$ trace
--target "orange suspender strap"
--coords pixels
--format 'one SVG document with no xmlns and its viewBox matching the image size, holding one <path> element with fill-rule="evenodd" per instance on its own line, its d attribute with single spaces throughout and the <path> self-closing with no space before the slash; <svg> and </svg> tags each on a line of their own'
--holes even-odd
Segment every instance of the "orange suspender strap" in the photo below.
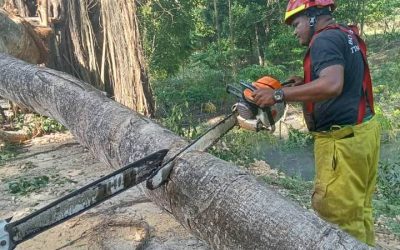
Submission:
<svg viewBox="0 0 400 250">
<path fill-rule="evenodd" d="M 366 52 L 367 50 L 365 42 L 362 40 L 358 34 L 358 31 L 353 29 L 347 29 L 337 24 L 328 26 L 324 29 L 321 30 L 316 33 L 311 40 L 310 44 L 303 62 L 304 72 L 304 79 L 305 83 L 311 82 L 312 76 L 312 65 L 311 61 L 310 48 L 315 39 L 315 35 L 325 30 L 334 29 L 339 29 L 344 32 L 350 35 L 355 36 L 358 42 L 363 58 L 364 65 L 363 88 L 363 95 L 362 95 L 359 103 L 357 123 L 358 124 L 362 123 L 366 110 L 366 103 L 368 102 L 370 107 L 373 114 L 375 114 L 374 107 L 373 95 L 372 86 L 372 82 L 370 74 L 369 65 L 368 65 Z M 306 102 L 306 109 L 307 113 L 312 113 L 314 109 L 314 102 Z"/>
</svg>

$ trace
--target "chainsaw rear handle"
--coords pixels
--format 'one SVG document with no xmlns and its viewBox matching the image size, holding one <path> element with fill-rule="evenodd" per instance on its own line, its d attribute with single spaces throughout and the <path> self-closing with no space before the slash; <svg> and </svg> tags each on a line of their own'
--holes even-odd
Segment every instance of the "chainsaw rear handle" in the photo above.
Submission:
<svg viewBox="0 0 400 250">
<path fill-rule="evenodd" d="M 251 84 L 244 81 L 240 81 L 240 84 L 244 87 L 251 90 L 252 91 L 254 91 L 258 89 Z"/>
<path fill-rule="evenodd" d="M 296 82 L 295 81 L 294 79 L 286 81 L 280 84 L 283 86 L 285 86 Z"/>
</svg>

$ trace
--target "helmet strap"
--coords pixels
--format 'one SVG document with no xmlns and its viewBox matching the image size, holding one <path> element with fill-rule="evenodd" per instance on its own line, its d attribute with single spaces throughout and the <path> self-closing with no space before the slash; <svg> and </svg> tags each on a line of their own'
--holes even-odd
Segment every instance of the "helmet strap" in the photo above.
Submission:
<svg viewBox="0 0 400 250">
<path fill-rule="evenodd" d="M 312 38 L 316 30 L 317 20 L 318 22 L 318 16 L 325 15 L 331 15 L 331 9 L 330 7 L 320 8 L 312 7 L 308 9 L 307 9 L 305 14 L 306 14 L 307 17 L 309 17 L 310 35 L 310 39 Z"/>
<path fill-rule="evenodd" d="M 315 28 L 317 23 L 318 17 L 319 16 L 310 16 L 309 18 L 310 34 L 310 39 L 312 38 L 315 32 Z"/>
</svg>

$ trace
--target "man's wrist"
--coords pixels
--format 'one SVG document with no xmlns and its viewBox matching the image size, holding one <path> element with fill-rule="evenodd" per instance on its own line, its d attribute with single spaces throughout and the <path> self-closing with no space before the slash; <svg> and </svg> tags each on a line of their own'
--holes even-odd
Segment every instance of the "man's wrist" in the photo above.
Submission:
<svg viewBox="0 0 400 250">
<path fill-rule="evenodd" d="M 273 94 L 273 98 L 276 103 L 280 103 L 284 102 L 284 92 L 282 88 L 278 88 L 280 89 L 276 89 Z"/>
</svg>

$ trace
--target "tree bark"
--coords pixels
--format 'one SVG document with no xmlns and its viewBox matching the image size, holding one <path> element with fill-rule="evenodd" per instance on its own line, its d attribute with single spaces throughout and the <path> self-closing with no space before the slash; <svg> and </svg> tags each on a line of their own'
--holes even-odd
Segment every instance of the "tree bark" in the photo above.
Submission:
<svg viewBox="0 0 400 250">
<path fill-rule="evenodd" d="M 174 161 L 174 168 L 167 183 L 155 191 L 146 190 L 147 195 L 155 202 L 168 211 L 185 227 L 198 237 L 209 243 L 214 249 L 368 249 L 368 247 L 331 225 L 320 219 L 314 214 L 287 200 L 268 187 L 261 184 L 252 176 L 229 163 L 203 152 L 191 152 L 183 155 Z M 0 54 L 0 95 L 32 109 L 44 115 L 53 117 L 69 128 L 79 142 L 90 149 L 97 158 L 115 168 L 139 159 L 155 151 L 166 148 L 170 149 L 169 157 L 180 148 L 187 144 L 184 140 L 150 120 L 107 98 L 100 92 L 91 86 L 66 74 L 45 68 L 33 66 L 4 54 Z"/>
<path fill-rule="evenodd" d="M 220 41 L 220 35 L 221 33 L 219 19 L 218 2 L 218 0 L 213 0 L 214 12 L 214 20 L 215 24 L 216 34 L 217 41 Z"/>
<path fill-rule="evenodd" d="M 38 11 L 41 23 L 42 26 L 47 27 L 49 26 L 49 18 L 48 0 L 41 0 L 39 1 L 38 2 Z"/>
<path fill-rule="evenodd" d="M 1 128 L 0 130 L 0 141 L 2 141 L 10 143 L 21 143 L 29 139 L 31 139 L 30 138 L 29 134 L 25 131 L 3 131 Z"/>
<path fill-rule="evenodd" d="M 110 80 L 115 98 L 115 100 L 136 111 L 150 117 L 154 117 L 155 109 L 154 101 L 144 61 L 143 52 L 139 30 L 139 23 L 137 17 L 137 9 L 135 1 L 121 0 L 100 0 L 102 24 L 104 35 L 104 41 L 107 54 L 107 60 L 109 67 Z"/>
<path fill-rule="evenodd" d="M 7 12 L 0 8 L 0 53 L 7 53 L 31 63 L 41 63 L 43 60 L 43 56 L 39 47 L 40 41 L 36 39 L 32 36 L 34 31 L 28 27 L 26 22 L 24 23 L 23 19 L 16 16 L 12 16 Z"/>
<path fill-rule="evenodd" d="M 265 63 L 264 60 L 263 50 L 260 43 L 259 32 L 258 28 L 258 24 L 256 23 L 254 24 L 255 32 L 255 45 L 256 53 L 258 58 L 258 62 L 260 66 L 264 66 Z"/>
<path fill-rule="evenodd" d="M 64 2 L 61 9 L 65 20 L 56 27 L 59 42 L 58 46 L 61 56 L 57 67 L 84 80 L 101 89 L 105 90 L 117 101 L 149 117 L 155 116 L 155 105 L 144 59 L 136 12 L 136 2 L 125 0 L 72 0 Z"/>
</svg>

